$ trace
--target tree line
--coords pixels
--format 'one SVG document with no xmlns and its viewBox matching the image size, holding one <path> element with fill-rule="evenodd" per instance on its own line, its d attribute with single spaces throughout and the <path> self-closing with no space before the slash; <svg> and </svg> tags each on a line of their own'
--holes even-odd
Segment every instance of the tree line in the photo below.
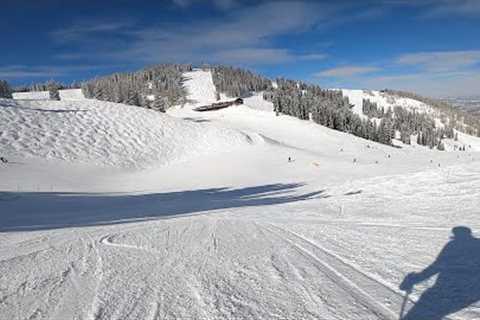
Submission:
<svg viewBox="0 0 480 320">
<path fill-rule="evenodd" d="M 377 103 L 374 103 L 367 99 L 363 99 L 362 107 L 362 111 L 364 115 L 368 116 L 370 118 L 383 118 L 385 115 L 385 109 L 382 107 L 378 107 Z"/>
<path fill-rule="evenodd" d="M 77 89 L 81 87 L 81 83 L 76 81 L 74 81 L 70 84 L 66 84 L 53 80 L 48 80 L 48 81 L 37 83 L 35 83 L 28 85 L 17 86 L 13 88 L 14 93 L 15 92 L 28 92 L 45 91 L 49 91 L 52 87 L 56 87 L 58 89 L 56 90 L 71 89 Z"/>
<path fill-rule="evenodd" d="M 49 91 L 49 96 L 51 100 L 60 100 L 59 89 L 65 89 L 66 87 L 60 83 L 52 80 L 47 81 L 43 83 L 39 83 L 26 87 L 16 87 L 12 89 L 6 80 L 0 80 L 0 97 L 7 98 L 12 98 L 12 92 L 24 92 L 45 91 Z"/>
<path fill-rule="evenodd" d="M 0 98 L 12 98 L 12 93 L 13 91 L 8 82 L 4 80 L 0 80 Z"/>
<path fill-rule="evenodd" d="M 389 108 L 385 111 L 385 107 L 381 107 L 367 99 L 363 99 L 362 111 L 368 118 L 376 118 L 380 119 L 380 126 L 386 126 L 392 129 L 393 138 L 398 131 L 399 139 L 405 144 L 411 144 L 411 139 L 412 135 L 416 135 L 416 139 L 417 144 L 433 148 L 437 148 L 444 151 L 444 146 L 442 140 L 446 138 L 455 139 L 454 128 L 446 123 L 443 127 L 436 127 L 434 116 L 429 114 L 409 110 L 400 106 L 396 106 Z"/>
<path fill-rule="evenodd" d="M 169 107 L 176 104 L 184 103 L 186 100 L 186 92 L 183 86 L 183 73 L 192 70 L 192 65 L 170 64 L 163 64 L 150 67 L 136 72 L 124 73 L 117 73 L 109 76 L 93 79 L 82 84 L 82 91 L 86 97 L 106 101 L 121 103 L 149 108 L 164 112 Z"/>
<path fill-rule="evenodd" d="M 348 97 L 343 96 L 342 91 L 324 89 L 316 85 L 310 85 L 302 82 L 282 79 L 276 79 L 277 88 L 264 93 L 264 99 L 271 101 L 273 103 L 275 112 L 290 115 L 305 120 L 309 119 L 319 124 L 335 130 L 345 132 L 370 140 L 390 145 L 394 136 L 393 121 L 382 120 L 378 125 L 374 120 L 361 118 L 358 114 L 354 113 Z"/>
<path fill-rule="evenodd" d="M 467 134 L 480 137 L 480 117 L 466 112 L 454 107 L 446 102 L 431 98 L 426 97 L 413 93 L 397 90 L 385 89 L 381 91 L 394 96 L 413 99 L 424 103 L 434 108 L 438 112 L 442 122 L 459 131 Z"/>
<path fill-rule="evenodd" d="M 272 83 L 270 79 L 256 74 L 250 71 L 242 69 L 230 67 L 230 66 L 219 66 L 208 67 L 211 69 L 212 77 L 217 92 L 221 92 L 233 97 L 242 97 L 254 92 L 264 91 L 272 89 Z"/>
</svg>

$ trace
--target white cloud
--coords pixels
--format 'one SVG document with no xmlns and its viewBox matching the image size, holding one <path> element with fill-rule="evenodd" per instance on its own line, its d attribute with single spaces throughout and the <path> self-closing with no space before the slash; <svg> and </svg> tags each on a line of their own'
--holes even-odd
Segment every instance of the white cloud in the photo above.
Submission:
<svg viewBox="0 0 480 320">
<path fill-rule="evenodd" d="M 202 0 L 173 0 L 173 3 L 178 6 L 182 8 L 186 8 L 194 4 L 195 3 L 207 2 L 211 2 L 215 7 L 221 10 L 228 10 L 237 6 L 238 4 L 236 0 L 214 0 L 210 1 Z"/>
<path fill-rule="evenodd" d="M 192 4 L 192 0 L 173 0 L 173 3 L 178 6 L 183 7 L 187 7 L 191 5 Z"/>
<path fill-rule="evenodd" d="M 299 60 L 310 61 L 319 60 L 323 60 L 327 58 L 328 58 L 328 54 L 320 53 L 310 53 L 312 54 L 308 54 L 298 55 L 297 58 Z"/>
<path fill-rule="evenodd" d="M 240 49 L 222 50 L 212 55 L 213 61 L 221 61 L 222 63 L 233 64 L 251 65 L 260 64 L 276 64 L 284 62 L 301 61 L 308 61 L 321 60 L 325 59 L 328 55 L 319 53 L 313 54 L 295 54 L 286 49 L 264 48 L 238 48 Z"/>
<path fill-rule="evenodd" d="M 362 81 L 363 87 L 367 88 L 378 89 L 389 88 L 405 90 L 435 97 L 462 96 L 478 95 L 478 88 L 480 88 L 480 73 L 474 71 L 468 72 L 438 73 L 433 74 L 427 73 L 420 73 L 404 75 L 397 75 L 378 77 L 367 78 Z"/>
<path fill-rule="evenodd" d="M 338 67 L 322 71 L 313 75 L 316 77 L 325 77 L 342 78 L 356 76 L 374 72 L 381 70 L 376 67 L 354 66 L 341 66 L 343 67 Z"/>
<path fill-rule="evenodd" d="M 293 59 L 292 55 L 285 49 L 272 49 L 250 48 L 242 48 L 240 49 L 236 49 L 220 51 L 213 55 L 213 60 L 220 61 L 224 63 L 235 64 L 242 64 L 246 65 L 251 64 L 274 64 L 283 62 L 288 61 Z"/>
<path fill-rule="evenodd" d="M 78 24 L 61 29 L 55 31 L 51 33 L 51 37 L 55 40 L 59 42 L 63 42 L 85 40 L 93 35 L 96 36 L 107 33 L 111 34 L 113 33 L 117 33 L 123 30 L 127 30 L 129 28 L 133 25 L 131 21 L 116 21 L 112 22 L 96 21 L 85 21 Z"/>
<path fill-rule="evenodd" d="M 430 18 L 434 19 L 441 18 L 461 17 L 466 18 L 474 18 L 480 15 L 480 1 L 476 0 L 379 0 L 382 1 L 380 5 L 389 6 L 412 7 L 416 9 L 420 18 Z"/>
<path fill-rule="evenodd" d="M 36 67 L 30 68 L 26 66 L 20 65 L 15 65 L 11 66 L 4 66 L 0 67 L 0 78 L 9 79 L 22 78 L 29 77 L 33 78 L 38 77 L 51 77 L 60 75 L 57 70 L 52 69 L 47 67 Z"/>
<path fill-rule="evenodd" d="M 85 41 L 92 41 L 91 30 L 83 25 L 73 27 L 56 33 L 78 45 L 81 50 L 96 50 L 96 52 L 88 52 L 89 57 L 94 55 L 98 58 L 106 58 L 126 61 L 134 59 L 138 62 L 148 63 L 167 62 L 183 62 L 196 63 L 200 62 L 217 63 L 233 63 L 246 64 L 325 59 L 325 55 L 321 53 L 303 54 L 298 54 L 283 48 L 276 47 L 273 42 L 275 38 L 286 34 L 290 35 L 308 30 L 330 19 L 333 11 L 329 7 L 311 2 L 280 1 L 263 3 L 254 6 L 242 7 L 225 13 L 221 19 L 207 20 L 189 24 L 164 24 L 159 26 L 139 28 L 132 27 L 126 28 L 121 24 L 111 26 L 112 32 L 119 40 L 123 37 L 129 40 L 123 41 L 111 42 L 94 39 L 98 45 L 85 45 Z M 59 53 L 62 59 L 73 57 L 78 58 L 78 54 Z M 231 1 L 218 0 L 226 6 L 235 4 Z M 190 1 L 178 3 L 188 5 Z M 101 30 L 109 28 L 105 25 Z"/>
<path fill-rule="evenodd" d="M 473 50 L 471 51 L 455 51 L 433 52 L 424 52 L 407 54 L 399 57 L 395 62 L 399 64 L 406 65 L 419 66 L 424 69 L 431 72 L 438 72 L 455 71 L 469 67 L 475 66 L 476 64 L 480 63 L 480 50 Z"/>
<path fill-rule="evenodd" d="M 480 1 L 476 0 L 439 0 L 432 2 L 432 8 L 428 9 L 424 16 L 429 18 L 448 17 L 457 16 L 472 17 L 480 15 Z"/>
<path fill-rule="evenodd" d="M 381 89 L 388 88 L 405 90 L 436 97 L 478 95 L 480 86 L 480 50 L 464 51 L 419 52 L 402 55 L 383 65 L 380 69 L 376 67 L 348 66 L 343 66 L 323 71 L 313 75 L 321 80 L 323 85 L 337 87 L 362 88 L 369 89 Z M 382 70 L 382 77 L 370 73 Z"/>
<path fill-rule="evenodd" d="M 235 7 L 238 5 L 236 1 L 234 0 L 214 0 L 214 2 L 215 6 L 223 10 L 227 10 Z"/>
<path fill-rule="evenodd" d="M 116 67 L 112 65 L 104 66 L 83 65 L 67 66 L 38 66 L 16 65 L 11 65 L 7 66 L 0 66 L 0 78 L 9 79 L 32 78 L 50 78 L 63 76 L 67 75 L 71 75 L 71 73 L 82 71 L 96 71 L 101 69 L 105 69 L 114 67 Z"/>
</svg>

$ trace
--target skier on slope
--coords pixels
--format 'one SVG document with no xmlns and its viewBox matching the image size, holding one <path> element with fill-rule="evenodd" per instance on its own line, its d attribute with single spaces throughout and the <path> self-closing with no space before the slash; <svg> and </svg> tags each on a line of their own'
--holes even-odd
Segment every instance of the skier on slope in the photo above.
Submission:
<svg viewBox="0 0 480 320">
<path fill-rule="evenodd" d="M 452 229 L 453 236 L 451 241 L 447 243 L 433 263 L 422 271 L 418 273 L 411 273 L 407 275 L 401 284 L 400 289 L 410 293 L 414 285 L 428 279 L 437 274 L 438 276 L 435 284 L 424 292 L 416 303 L 402 319 L 405 320 L 439 320 L 450 314 L 463 309 L 480 300 L 480 240 L 472 236 L 471 229 L 463 226 L 459 226 Z"/>
</svg>

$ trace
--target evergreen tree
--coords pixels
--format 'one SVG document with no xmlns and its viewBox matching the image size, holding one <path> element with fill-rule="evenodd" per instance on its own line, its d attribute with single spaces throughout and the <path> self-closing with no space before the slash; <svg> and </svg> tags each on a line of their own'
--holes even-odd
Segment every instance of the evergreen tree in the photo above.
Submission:
<svg viewBox="0 0 480 320">
<path fill-rule="evenodd" d="M 253 73 L 249 71 L 226 66 L 215 66 L 211 68 L 213 82 L 217 91 L 224 93 L 232 97 L 241 97 L 249 94 L 252 92 L 258 92 L 272 89 L 272 85 L 271 80 Z"/>
<path fill-rule="evenodd" d="M 154 92 L 164 98 L 165 108 L 178 104 L 184 103 L 186 99 L 186 92 L 183 86 L 183 73 L 192 70 L 192 65 L 156 65 L 137 72 L 129 73 L 119 73 L 109 76 L 101 78 L 96 78 L 82 84 L 82 91 L 87 98 L 92 98 L 100 100 L 123 103 L 150 108 L 152 103 L 146 98 Z"/>
<path fill-rule="evenodd" d="M 445 147 L 443 142 L 441 141 L 440 140 L 437 146 L 437 149 L 440 151 L 445 151 Z"/>
<path fill-rule="evenodd" d="M 7 81 L 3 80 L 0 80 L 0 98 L 12 98 L 12 90 L 10 86 Z"/>
<path fill-rule="evenodd" d="M 155 98 L 151 103 L 150 108 L 161 112 L 165 112 L 167 107 L 167 103 L 168 103 L 166 98 L 163 98 L 159 96 L 155 96 Z"/>
<path fill-rule="evenodd" d="M 60 100 L 59 89 L 60 85 L 54 82 L 55 81 L 50 81 L 47 83 L 47 87 L 46 87 L 49 93 L 49 96 L 51 100 Z"/>
</svg>

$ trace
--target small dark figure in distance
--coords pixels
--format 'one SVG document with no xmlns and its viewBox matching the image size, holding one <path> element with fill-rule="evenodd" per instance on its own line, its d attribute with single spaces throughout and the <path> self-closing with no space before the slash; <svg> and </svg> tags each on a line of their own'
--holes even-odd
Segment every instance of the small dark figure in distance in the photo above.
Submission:
<svg viewBox="0 0 480 320">
<path fill-rule="evenodd" d="M 3 163 L 8 163 L 8 160 L 6 158 L 2 157 L 0 157 L 0 161 Z"/>
<path fill-rule="evenodd" d="M 292 158 L 290 157 L 288 157 L 288 162 L 292 162 Z"/>
</svg>

